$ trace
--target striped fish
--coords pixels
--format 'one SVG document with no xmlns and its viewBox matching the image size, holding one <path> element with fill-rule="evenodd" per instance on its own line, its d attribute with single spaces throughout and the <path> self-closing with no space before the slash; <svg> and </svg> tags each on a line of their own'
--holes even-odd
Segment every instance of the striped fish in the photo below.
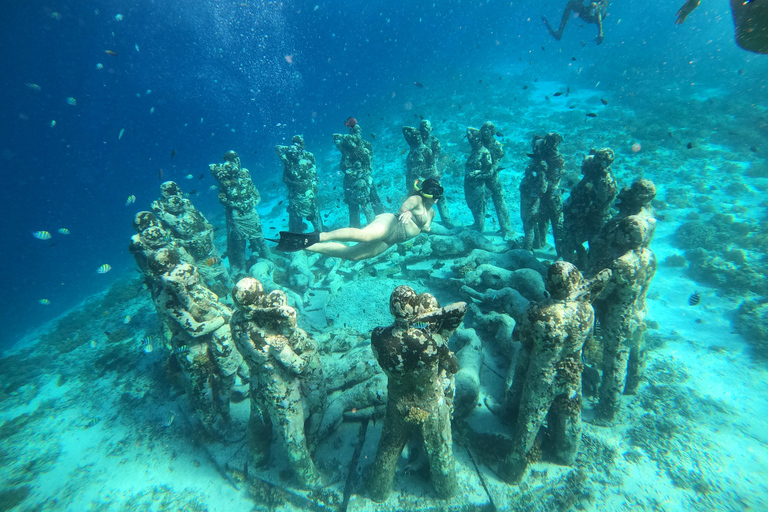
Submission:
<svg viewBox="0 0 768 512">
<path fill-rule="evenodd" d="M 47 231 L 37 231 L 32 233 L 33 236 L 38 239 L 43 240 L 47 240 L 51 238 L 51 234 Z"/>
<path fill-rule="evenodd" d="M 697 291 L 696 291 L 691 295 L 688 300 L 688 304 L 691 306 L 695 306 L 699 304 L 701 300 L 701 298 Z"/>
<path fill-rule="evenodd" d="M 90 420 L 84 425 L 84 428 L 87 429 L 91 428 L 98 424 L 101 420 L 101 418 L 99 417 L 95 417 Z"/>
<path fill-rule="evenodd" d="M 174 354 L 179 355 L 189 352 L 189 348 L 187 345 L 184 345 L 180 346 L 173 351 Z"/>
<path fill-rule="evenodd" d="M 104 264 L 99 267 L 98 266 L 97 273 L 100 274 L 105 274 L 110 271 L 112 267 L 108 264 Z"/>
<path fill-rule="evenodd" d="M 58 233 L 65 235 L 69 235 L 70 233 L 70 231 L 66 228 L 59 228 L 58 231 Z"/>
</svg>

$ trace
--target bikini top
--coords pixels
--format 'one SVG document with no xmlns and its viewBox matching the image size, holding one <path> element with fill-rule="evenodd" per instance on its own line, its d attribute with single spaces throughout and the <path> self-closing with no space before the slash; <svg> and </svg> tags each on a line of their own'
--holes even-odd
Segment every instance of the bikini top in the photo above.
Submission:
<svg viewBox="0 0 768 512">
<path fill-rule="evenodd" d="M 428 223 L 429 219 L 428 213 L 426 210 L 422 213 L 416 213 L 412 211 L 412 221 L 421 229 Z"/>
</svg>

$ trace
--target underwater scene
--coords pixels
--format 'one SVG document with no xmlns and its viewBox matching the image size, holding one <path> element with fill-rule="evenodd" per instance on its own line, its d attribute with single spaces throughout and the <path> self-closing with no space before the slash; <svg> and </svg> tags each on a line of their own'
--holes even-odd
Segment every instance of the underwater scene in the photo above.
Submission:
<svg viewBox="0 0 768 512">
<path fill-rule="evenodd" d="M 768 0 L 449 0 L 279 1 L 31 0 L 5 4 L 0 23 L 3 104 L 0 114 L 0 195 L 4 216 L 0 283 L 0 512 L 500 511 L 768 511 Z"/>
</svg>

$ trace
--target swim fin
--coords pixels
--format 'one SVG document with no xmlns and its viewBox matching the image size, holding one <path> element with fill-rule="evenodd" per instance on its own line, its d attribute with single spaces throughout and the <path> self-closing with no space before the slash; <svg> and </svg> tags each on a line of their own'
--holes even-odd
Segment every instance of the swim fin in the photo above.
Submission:
<svg viewBox="0 0 768 512">
<path fill-rule="evenodd" d="M 294 252 L 302 250 L 316 243 L 320 243 L 320 232 L 306 233 L 298 233 L 286 231 L 279 231 L 280 239 L 267 239 L 268 241 L 275 242 L 279 245 L 275 248 L 279 251 L 286 252 Z"/>
</svg>

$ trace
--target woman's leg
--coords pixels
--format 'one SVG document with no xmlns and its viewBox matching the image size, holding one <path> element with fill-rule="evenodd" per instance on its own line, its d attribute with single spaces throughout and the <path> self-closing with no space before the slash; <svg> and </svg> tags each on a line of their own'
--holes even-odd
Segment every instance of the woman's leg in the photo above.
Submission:
<svg viewBox="0 0 768 512">
<path fill-rule="evenodd" d="M 394 214 L 382 214 L 374 219 L 370 224 L 363 228 L 342 228 L 328 232 L 320 233 L 320 242 L 336 242 L 340 241 L 357 242 L 368 242 L 379 241 L 387 235 L 393 222 L 399 222 Z"/>
<path fill-rule="evenodd" d="M 376 241 L 374 242 L 361 242 L 354 245 L 350 246 L 337 242 L 322 242 L 314 244 L 305 249 L 308 251 L 325 255 L 355 261 L 372 258 L 382 253 L 388 249 L 390 245 L 382 241 Z"/>
</svg>

